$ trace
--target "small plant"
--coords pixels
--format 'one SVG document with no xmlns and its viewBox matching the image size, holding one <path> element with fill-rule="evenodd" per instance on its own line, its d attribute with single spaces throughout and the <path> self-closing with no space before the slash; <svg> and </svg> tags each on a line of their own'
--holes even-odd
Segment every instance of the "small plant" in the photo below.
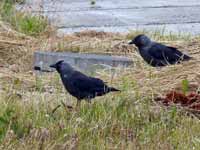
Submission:
<svg viewBox="0 0 200 150">
<path fill-rule="evenodd" d="M 4 3 L 9 3 L 13 4 L 17 3 L 20 4 L 25 3 L 26 0 L 3 0 Z"/>
<path fill-rule="evenodd" d="M 0 3 L 0 15 L 2 20 L 11 24 L 14 29 L 18 31 L 31 36 L 35 36 L 40 35 L 40 34 L 45 32 L 48 26 L 48 21 L 45 17 L 41 16 L 34 16 L 30 14 L 27 14 L 17 11 L 14 6 L 15 3 L 14 2 L 10 0 L 6 0 L 6 1 Z"/>
<path fill-rule="evenodd" d="M 14 0 L 14 2 L 20 4 L 24 4 L 26 0 Z"/>
<path fill-rule="evenodd" d="M 183 79 L 185 80 L 182 80 L 182 90 L 184 94 L 185 96 L 187 92 L 188 92 L 189 88 L 189 81 L 187 79 Z"/>
<path fill-rule="evenodd" d="M 0 141 L 3 139 L 7 131 L 7 129 L 9 125 L 9 123 L 13 113 L 13 110 L 9 108 L 8 108 L 4 111 L 3 115 L 0 116 Z"/>
<path fill-rule="evenodd" d="M 97 4 L 96 3 L 96 1 L 95 0 L 91 0 L 90 4 L 93 5 Z"/>
<path fill-rule="evenodd" d="M 17 29 L 21 32 L 32 36 L 36 36 L 40 34 L 40 33 L 45 31 L 47 26 L 48 26 L 48 21 L 44 18 L 41 16 L 36 16 L 26 15 L 22 14 L 19 18 L 19 20 L 20 21 L 16 22 L 16 25 Z"/>
</svg>

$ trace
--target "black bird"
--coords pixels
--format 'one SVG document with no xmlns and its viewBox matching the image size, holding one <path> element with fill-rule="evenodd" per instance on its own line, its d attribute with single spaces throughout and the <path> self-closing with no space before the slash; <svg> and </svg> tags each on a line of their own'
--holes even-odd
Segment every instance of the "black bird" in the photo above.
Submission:
<svg viewBox="0 0 200 150">
<path fill-rule="evenodd" d="M 176 48 L 168 46 L 155 42 L 151 41 L 146 35 L 142 34 L 137 36 L 128 44 L 134 44 L 138 47 L 139 51 L 140 54 L 145 61 L 149 64 L 154 67 L 159 67 L 179 63 L 182 61 L 187 61 L 193 58 L 181 52 Z"/>
<path fill-rule="evenodd" d="M 62 82 L 66 90 L 73 96 L 77 98 L 77 106 L 79 106 L 82 99 L 88 100 L 89 103 L 93 97 L 94 98 L 97 96 L 101 96 L 106 94 L 110 92 L 119 91 L 121 91 L 117 89 L 112 87 L 109 87 L 100 79 L 87 76 L 71 67 L 70 65 L 62 60 L 54 64 L 50 65 L 50 67 L 55 68 L 60 75 Z"/>
</svg>

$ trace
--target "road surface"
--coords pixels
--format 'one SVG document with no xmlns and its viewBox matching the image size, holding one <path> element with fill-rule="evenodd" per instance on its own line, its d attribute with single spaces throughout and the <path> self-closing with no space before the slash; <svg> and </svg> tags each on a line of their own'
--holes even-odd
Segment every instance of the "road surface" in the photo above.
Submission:
<svg viewBox="0 0 200 150">
<path fill-rule="evenodd" d="M 166 32 L 184 33 L 195 34 L 200 34 L 200 0 L 155 0 L 151 1 L 143 0 L 96 0 L 94 5 L 91 4 L 91 0 L 27 0 L 26 4 L 20 7 L 33 13 L 39 13 L 44 15 L 48 17 L 53 24 L 58 27 L 60 33 L 64 33 L 75 32 L 87 29 L 101 30 L 105 31 L 118 32 L 127 32 L 131 30 L 160 30 Z"/>
</svg>

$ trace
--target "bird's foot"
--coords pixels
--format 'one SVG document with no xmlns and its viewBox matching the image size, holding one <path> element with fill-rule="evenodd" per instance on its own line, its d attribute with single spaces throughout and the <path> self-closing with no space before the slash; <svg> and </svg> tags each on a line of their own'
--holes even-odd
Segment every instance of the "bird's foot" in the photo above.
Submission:
<svg viewBox="0 0 200 150">
<path fill-rule="evenodd" d="M 87 105 L 88 109 L 91 108 L 91 99 L 89 99 L 87 100 L 88 104 Z"/>
<path fill-rule="evenodd" d="M 81 107 L 81 101 L 79 100 L 77 100 L 76 109 L 76 111 L 79 111 Z"/>
</svg>

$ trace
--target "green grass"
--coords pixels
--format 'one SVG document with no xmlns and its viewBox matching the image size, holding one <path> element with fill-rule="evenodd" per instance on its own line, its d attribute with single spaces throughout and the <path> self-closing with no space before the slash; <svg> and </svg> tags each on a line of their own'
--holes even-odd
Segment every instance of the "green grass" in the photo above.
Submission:
<svg viewBox="0 0 200 150">
<path fill-rule="evenodd" d="M 0 100 L 0 133 L 1 149 L 60 149 L 72 149 L 73 147 L 79 149 L 142 149 L 152 150 L 161 149 L 175 149 L 184 150 L 192 149 L 197 150 L 200 146 L 200 135 L 199 120 L 191 117 L 173 107 L 168 109 L 161 108 L 154 105 L 151 97 L 144 97 L 140 95 L 140 91 L 136 91 L 135 87 L 137 82 L 128 83 L 126 77 L 119 82 L 124 83 L 118 87 L 124 91 L 120 93 L 110 94 L 97 98 L 89 105 L 83 101 L 80 110 L 69 111 L 63 107 L 59 108 L 53 115 L 51 112 L 55 106 L 64 101 L 75 106 L 76 100 L 67 94 L 65 94 L 57 75 L 49 77 L 45 75 L 43 76 L 37 76 L 33 90 L 24 89 L 23 84 L 20 86 L 15 82 L 7 86 L 6 90 L 1 93 Z M 48 88 L 53 89 L 53 93 L 48 92 Z"/>
<path fill-rule="evenodd" d="M 100 149 L 127 149 L 158 150 L 162 149 L 167 150 L 171 150 L 175 149 L 182 150 L 186 150 L 191 149 L 198 150 L 200 146 L 200 130 L 199 119 L 190 116 L 175 107 L 171 107 L 167 109 L 156 105 L 155 104 L 151 95 L 157 92 L 150 84 L 144 84 L 150 80 L 156 85 L 160 84 L 157 80 L 153 80 L 158 77 L 152 71 L 153 69 L 145 66 L 145 70 L 137 69 L 142 73 L 141 76 L 145 76 L 145 80 L 137 80 L 135 71 L 130 72 L 131 76 L 118 77 L 120 78 L 114 85 L 123 91 L 120 93 L 113 93 L 94 99 L 90 105 L 83 101 L 82 106 L 78 111 L 74 110 L 70 111 L 63 107 L 59 108 L 53 115 L 52 110 L 63 101 L 75 107 L 76 99 L 65 93 L 58 75 L 52 76 L 47 75 L 37 76 L 31 75 L 22 77 L 24 81 L 17 77 L 13 79 L 0 79 L 0 149 L 14 149 L 18 150 L 37 149 L 43 150 L 66 149 Z M 127 40 L 132 38 L 139 33 L 146 33 L 156 40 L 163 41 L 173 42 L 177 40 L 187 41 L 191 39 L 190 35 L 172 34 L 164 35 L 164 29 L 153 32 L 139 31 L 130 32 L 127 36 L 117 36 L 119 35 L 108 36 L 108 39 L 104 38 L 97 39 L 92 36 L 82 36 L 78 39 L 81 42 L 74 42 L 72 37 L 68 41 L 63 41 L 57 45 L 57 49 L 69 49 L 75 51 L 83 51 L 94 50 L 100 52 L 112 50 L 116 53 L 124 47 L 128 49 Z M 49 22 L 45 18 L 22 13 L 16 11 L 13 6 L 13 2 L 7 1 L 1 4 L 1 19 L 11 24 L 17 31 L 33 36 L 37 36 L 46 31 Z M 189 80 L 182 80 L 182 87 L 184 92 L 188 92 L 188 84 Z M 143 94 L 144 91 L 150 91 L 153 93 L 147 93 Z M 116 47 L 120 42 L 122 46 Z M 175 72 L 173 77 L 177 80 L 176 76 Z M 158 88 L 163 88 L 161 83 Z M 10 72 L 14 76 L 17 74 Z M 96 42 L 91 41 L 96 39 Z M 108 85 L 110 83 L 108 78 Z M 135 69 L 139 66 L 135 66 Z M 143 89 L 148 88 L 149 90 Z"/>
<path fill-rule="evenodd" d="M 22 33 L 32 36 L 36 36 L 40 35 L 48 30 L 48 27 L 49 23 L 47 19 L 41 16 L 32 15 L 30 14 L 18 11 L 15 8 L 15 4 L 13 1 L 9 0 L 5 0 L 2 2 L 0 2 L 0 8 L 1 8 L 0 12 L 1 20 L 8 23 L 16 30 Z"/>
</svg>

